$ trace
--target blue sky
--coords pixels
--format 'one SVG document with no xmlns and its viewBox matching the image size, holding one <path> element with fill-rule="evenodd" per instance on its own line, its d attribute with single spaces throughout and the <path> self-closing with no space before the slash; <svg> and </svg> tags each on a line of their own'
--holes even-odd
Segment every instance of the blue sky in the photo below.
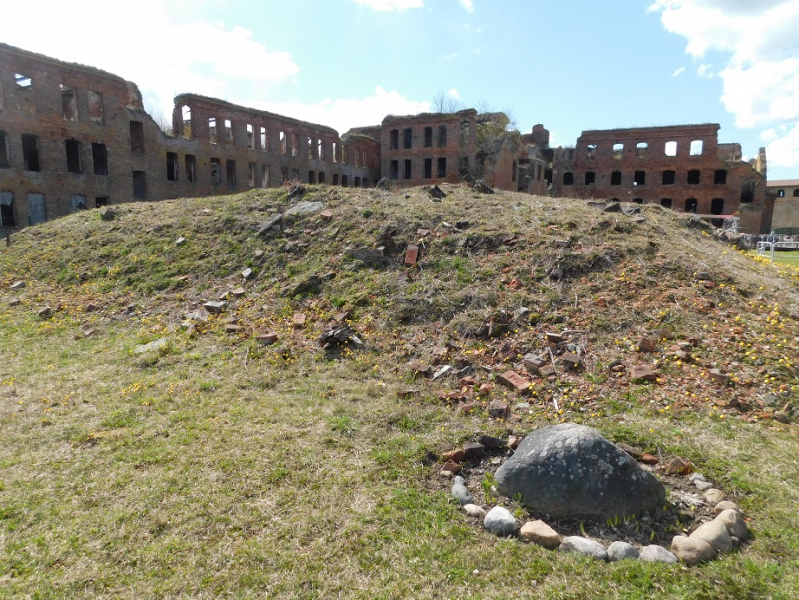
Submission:
<svg viewBox="0 0 799 600">
<path fill-rule="evenodd" d="M 152 113 L 171 114 L 171 97 L 182 92 L 195 92 L 332 126 L 342 133 L 351 126 L 378 124 L 386 114 L 410 114 L 430 109 L 433 98 L 441 92 L 463 105 L 509 111 L 523 133 L 539 122 L 550 128 L 554 145 L 573 145 L 581 130 L 710 122 L 721 123 L 720 142 L 741 142 L 745 157 L 753 157 L 760 146 L 767 146 L 770 179 L 799 178 L 799 0 L 617 0 L 613 2 L 516 0 L 202 0 L 29 0 L 4 7 L 4 29 L 0 41 L 63 59 L 100 67 L 137 82 Z"/>
</svg>

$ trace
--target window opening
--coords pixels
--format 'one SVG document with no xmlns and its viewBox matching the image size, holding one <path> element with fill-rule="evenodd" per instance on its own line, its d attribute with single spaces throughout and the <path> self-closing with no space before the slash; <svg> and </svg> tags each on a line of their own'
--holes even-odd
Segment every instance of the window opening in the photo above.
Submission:
<svg viewBox="0 0 799 600">
<path fill-rule="evenodd" d="M 335 185 L 339 185 L 339 175 L 337 174 L 333 174 L 332 184 Z"/>
<path fill-rule="evenodd" d="M 221 185 L 221 160 L 218 158 L 210 158 L 210 169 L 211 181 L 213 185 Z"/>
<path fill-rule="evenodd" d="M 793 191 L 792 197 L 799 197 L 799 188 Z"/>
<path fill-rule="evenodd" d="M 642 158 L 647 155 L 648 147 L 648 143 L 644 142 L 641 142 L 636 145 L 636 157 Z"/>
<path fill-rule="evenodd" d="M 703 140 L 694 140 L 690 142 L 690 147 L 689 154 L 692 156 L 697 156 L 702 155 L 703 151 Z"/>
<path fill-rule="evenodd" d="M 86 197 L 82 195 L 72 195 L 70 198 L 71 211 L 75 212 L 88 209 Z"/>
<path fill-rule="evenodd" d="M 516 177 L 517 169 L 517 162 L 513 160 L 512 165 L 511 178 L 512 182 L 516 182 L 517 176 Z"/>
<path fill-rule="evenodd" d="M 694 198 L 690 198 L 686 200 L 685 209 L 686 212 L 695 213 L 697 212 L 698 205 L 698 201 Z"/>
<path fill-rule="evenodd" d="M 247 144 L 249 149 L 255 149 L 255 137 L 253 124 L 246 124 L 246 128 Z"/>
<path fill-rule="evenodd" d="M 209 140 L 211 144 L 218 144 L 217 131 L 217 121 L 215 117 L 208 118 L 209 136 Z"/>
<path fill-rule="evenodd" d="M 268 152 L 268 145 L 267 128 L 262 126 L 259 129 L 260 144 L 259 145 L 260 149 L 264 152 Z"/>
<path fill-rule="evenodd" d="M 573 185 L 573 173 L 569 171 L 563 173 L 563 185 L 569 186 Z"/>
<path fill-rule="evenodd" d="M 596 156 L 597 149 L 597 145 L 595 144 L 588 144 L 586 148 L 586 158 L 589 159 L 594 159 Z"/>
<path fill-rule="evenodd" d="M 252 162 L 248 162 L 248 185 L 251 189 L 255 187 L 256 173 L 256 164 Z"/>
<path fill-rule="evenodd" d="M 676 173 L 674 170 L 664 170 L 662 174 L 662 185 L 671 185 L 675 183 L 675 179 Z"/>
<path fill-rule="evenodd" d="M 15 227 L 16 225 L 14 214 L 14 194 L 10 192 L 0 192 L 0 227 Z"/>
<path fill-rule="evenodd" d="M 585 185 L 590 185 L 595 184 L 595 172 L 593 171 L 588 171 L 585 173 L 585 177 L 584 181 Z"/>
<path fill-rule="evenodd" d="M 346 144 L 342 144 L 341 152 L 342 160 L 342 164 L 347 164 L 348 156 L 348 147 Z"/>
<path fill-rule="evenodd" d="M 687 174 L 687 183 L 692 185 L 696 185 L 700 183 L 700 170 L 689 170 Z"/>
<path fill-rule="evenodd" d="M 423 178 L 428 179 L 432 178 L 432 159 L 427 158 L 424 159 L 423 172 Z"/>
<path fill-rule="evenodd" d="M 357 176 L 354 179 L 354 187 L 357 188 L 361 187 L 361 178 Z"/>
<path fill-rule="evenodd" d="M 16 73 L 15 74 L 17 105 L 19 111 L 26 115 L 32 115 L 34 112 L 35 104 L 32 78 L 22 74 Z"/>
<path fill-rule="evenodd" d="M 439 157 L 437 160 L 437 177 L 442 178 L 446 177 L 446 157 Z"/>
<path fill-rule="evenodd" d="M 300 180 L 300 172 L 299 168 L 293 168 L 292 171 L 292 176 L 293 180 L 299 182 Z"/>
<path fill-rule="evenodd" d="M 614 159 L 619 160 L 622 158 L 624 145 L 620 143 L 618 143 L 613 145 L 612 150 L 613 154 L 612 155 Z"/>
<path fill-rule="evenodd" d="M 38 136 L 31 134 L 22 134 L 21 138 L 22 142 L 22 147 L 24 170 L 29 171 L 40 171 L 39 146 L 39 140 Z"/>
<path fill-rule="evenodd" d="M 389 175 L 391 180 L 398 180 L 398 170 L 399 168 L 397 160 L 391 160 L 389 165 L 390 167 L 389 171 L 390 175 Z"/>
<path fill-rule="evenodd" d="M 433 127 L 424 127 L 424 147 L 432 147 L 433 143 Z"/>
<path fill-rule="evenodd" d="M 316 182 L 316 175 L 315 171 L 309 171 L 308 174 L 308 183 L 311 184 L 315 184 Z"/>
<path fill-rule="evenodd" d="M 338 149 L 338 145 L 335 141 L 332 145 L 332 162 L 337 164 L 338 160 L 338 154 L 337 156 Z"/>
<path fill-rule="evenodd" d="M 75 89 L 67 85 L 61 84 L 60 87 L 62 107 L 63 116 L 64 120 L 76 122 L 78 119 L 78 114 Z"/>
<path fill-rule="evenodd" d="M 715 215 L 719 215 L 724 214 L 724 198 L 714 198 L 711 202 L 711 214 Z"/>
<path fill-rule="evenodd" d="M 544 179 L 547 184 L 547 185 L 551 185 L 553 181 L 553 169 L 545 169 L 544 175 Z"/>
<path fill-rule="evenodd" d="M 147 194 L 146 173 L 142 171 L 132 171 L 133 185 L 133 194 L 135 199 L 146 199 Z"/>
<path fill-rule="evenodd" d="M 412 128 L 407 128 L 403 130 L 403 149 L 412 149 Z"/>
<path fill-rule="evenodd" d="M 645 185 L 646 179 L 646 175 L 645 171 L 637 170 L 634 174 L 634 184 L 638 186 Z"/>
<path fill-rule="evenodd" d="M 98 196 L 96 197 L 95 198 L 95 208 L 99 208 L 104 206 L 108 206 L 110 203 L 110 197 L 106 196 Z"/>
<path fill-rule="evenodd" d="M 0 130 L 0 168 L 9 168 L 10 166 L 9 154 L 8 145 L 8 136 L 5 131 Z"/>
<path fill-rule="evenodd" d="M 187 154 L 184 161 L 185 163 L 186 180 L 190 183 L 196 183 L 196 159 L 194 155 Z"/>
<path fill-rule="evenodd" d="M 611 185 L 612 185 L 616 186 L 621 185 L 622 179 L 622 175 L 621 171 L 613 171 L 611 174 Z"/>
<path fill-rule="evenodd" d="M 166 152 L 167 181 L 178 181 L 178 154 L 171 152 Z"/>
<path fill-rule="evenodd" d="M 361 166 L 365 168 L 368 168 L 368 151 L 366 150 L 362 150 L 362 159 Z"/>
<path fill-rule="evenodd" d="M 79 174 L 82 173 L 81 148 L 81 143 L 73 139 L 65 141 L 67 168 L 67 172 Z"/>
<path fill-rule="evenodd" d="M 349 187 L 348 182 L 348 176 L 346 175 L 342 175 L 341 180 L 341 185 L 346 188 Z"/>
<path fill-rule="evenodd" d="M 751 181 L 748 181 L 743 183 L 741 191 L 740 203 L 750 203 L 754 201 L 755 183 Z"/>
<path fill-rule="evenodd" d="M 447 129 L 446 125 L 440 125 L 438 128 L 438 147 L 446 147 L 447 143 Z"/>
<path fill-rule="evenodd" d="M 192 114 L 191 108 L 187 105 L 182 105 L 180 111 L 181 109 L 182 136 L 186 139 L 193 139 Z"/>
<path fill-rule="evenodd" d="M 310 136 L 308 137 L 307 138 L 307 153 L 308 159 L 312 159 L 314 158 L 313 153 L 313 140 Z"/>
<path fill-rule="evenodd" d="M 367 178 L 363 178 L 362 181 L 362 186 L 363 188 L 367 188 L 369 184 L 369 182 Z"/>
<path fill-rule="evenodd" d="M 144 132 L 143 123 L 138 121 L 130 121 L 130 142 L 132 151 L 141 153 L 144 152 Z"/>
<path fill-rule="evenodd" d="M 409 158 L 404 161 L 404 179 L 409 180 L 412 178 L 412 162 Z"/>
<path fill-rule="evenodd" d="M 94 172 L 95 175 L 106 176 L 109 174 L 107 148 L 105 144 L 96 143 L 92 143 L 92 152 Z"/>
<path fill-rule="evenodd" d="M 677 155 L 677 141 L 669 141 L 665 143 L 664 150 L 665 155 L 668 156 L 673 157 Z"/>
<path fill-rule="evenodd" d="M 726 184 L 727 171 L 723 169 L 715 170 L 714 177 L 714 184 L 719 185 Z"/>
<path fill-rule="evenodd" d="M 45 197 L 43 194 L 35 193 L 30 193 L 28 196 L 28 202 L 29 224 L 33 225 L 47 221 L 47 213 Z"/>
<path fill-rule="evenodd" d="M 323 172 L 319 172 L 318 175 L 318 183 L 321 184 L 325 184 L 326 182 L 326 174 Z"/>
<path fill-rule="evenodd" d="M 390 141 L 389 148 L 392 149 L 398 149 L 398 129 L 394 129 L 390 131 Z"/>
<path fill-rule="evenodd" d="M 234 145 L 234 131 L 233 124 L 231 120 L 226 119 L 224 122 L 225 131 L 225 135 L 228 145 Z"/>
<path fill-rule="evenodd" d="M 281 152 L 282 156 L 287 154 L 287 140 L 286 135 L 284 131 L 280 131 L 279 134 L 279 139 Z"/>
<path fill-rule="evenodd" d="M 281 182 L 285 182 L 289 181 L 288 174 L 288 168 L 286 167 L 281 167 Z"/>
<path fill-rule="evenodd" d="M 319 160 L 324 160 L 325 156 L 324 149 L 324 144 L 322 139 L 318 139 L 317 142 L 317 156 Z"/>
<path fill-rule="evenodd" d="M 633 202 L 636 204 L 644 205 L 644 201 L 643 198 L 634 198 Z"/>
<path fill-rule="evenodd" d="M 261 177 L 261 187 L 266 189 L 269 185 L 269 166 L 265 164 L 262 166 Z"/>
<path fill-rule="evenodd" d="M 230 159 L 226 161 L 226 177 L 227 187 L 231 190 L 235 190 L 237 186 L 237 181 L 236 162 Z"/>
<path fill-rule="evenodd" d="M 361 167 L 363 166 L 362 159 L 362 154 L 360 149 L 356 147 L 355 152 L 355 166 L 357 167 Z"/>
<path fill-rule="evenodd" d="M 298 156 L 299 146 L 299 137 L 297 133 L 292 133 L 291 138 L 291 156 L 296 157 Z"/>
<path fill-rule="evenodd" d="M 669 210 L 672 206 L 672 200 L 669 198 L 662 198 L 660 202 L 661 206 L 665 208 L 669 208 Z"/>
</svg>

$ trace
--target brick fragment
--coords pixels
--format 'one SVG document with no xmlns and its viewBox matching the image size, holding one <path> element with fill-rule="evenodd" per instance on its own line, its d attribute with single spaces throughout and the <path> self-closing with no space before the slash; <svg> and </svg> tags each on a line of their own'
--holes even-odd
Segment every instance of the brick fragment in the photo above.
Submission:
<svg viewBox="0 0 799 600">
<path fill-rule="evenodd" d="M 500 376 L 499 380 L 504 385 L 519 393 L 526 393 L 529 389 L 531 385 L 529 381 L 514 371 L 507 371 Z"/>
</svg>

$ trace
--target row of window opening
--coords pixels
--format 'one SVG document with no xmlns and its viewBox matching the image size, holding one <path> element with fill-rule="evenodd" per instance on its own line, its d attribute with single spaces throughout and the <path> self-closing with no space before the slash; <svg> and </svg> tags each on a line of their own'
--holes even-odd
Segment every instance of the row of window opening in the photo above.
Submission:
<svg viewBox="0 0 799 600">
<path fill-rule="evenodd" d="M 689 156 L 702 156 L 704 144 L 702 140 L 692 140 L 689 145 Z M 665 141 L 663 152 L 665 156 L 672 157 L 677 156 L 678 150 L 678 141 Z M 638 142 L 635 147 L 635 155 L 640 158 L 647 157 L 649 150 L 649 144 L 646 142 Z M 613 158 L 619 160 L 624 156 L 624 143 L 614 143 L 611 148 Z M 588 144 L 586 148 L 586 158 L 594 158 L 597 156 L 598 148 L 598 144 Z"/>
<path fill-rule="evenodd" d="M 36 113 L 35 90 L 34 81 L 31 76 L 15 72 L 14 79 L 15 96 L 18 111 L 27 116 L 31 116 Z M 76 122 L 80 120 L 80 115 L 78 99 L 78 91 L 76 87 L 61 83 L 59 87 L 63 119 L 67 121 Z M 104 114 L 103 93 L 92 90 L 87 90 L 84 108 L 89 121 L 96 124 L 104 124 Z M 0 94 L 0 108 L 3 108 L 2 99 L 2 94 Z"/>
<path fill-rule="evenodd" d="M 663 170 L 661 176 L 661 185 L 672 185 L 676 183 L 676 171 L 672 170 Z M 686 177 L 686 183 L 690 185 L 699 185 L 701 182 L 701 170 L 688 170 Z M 646 185 L 647 173 L 642 170 L 636 170 L 633 175 L 633 185 L 640 186 Z M 723 169 L 719 169 L 714 172 L 714 185 L 726 185 L 727 171 Z M 611 171 L 611 177 L 610 184 L 615 186 L 622 185 L 622 171 Z M 596 183 L 596 172 L 592 171 L 586 171 L 584 177 L 584 185 L 592 185 Z M 574 185 L 574 172 L 567 171 L 563 173 L 563 185 L 567 186 Z"/>
<path fill-rule="evenodd" d="M 447 125 L 441 125 L 437 127 L 436 143 L 437 147 L 447 147 Z M 402 130 L 402 149 L 410 149 L 413 147 L 413 128 L 406 128 Z M 395 150 L 399 149 L 400 133 L 400 129 L 391 129 L 389 136 L 389 149 Z M 434 137 L 434 129 L 432 126 L 424 127 L 424 134 L 423 147 L 428 148 L 433 147 Z"/>
<path fill-rule="evenodd" d="M 33 134 L 21 134 L 21 151 L 23 168 L 27 171 L 38 172 L 42 170 L 40 146 L 39 137 Z M 80 141 L 68 138 L 65 142 L 65 154 L 67 171 L 76 174 L 83 174 L 85 170 L 83 145 Z M 107 176 L 109 172 L 108 150 L 105 144 L 99 143 L 91 143 L 92 157 L 92 167 L 95 175 Z M 11 153 L 9 147 L 9 138 L 5 131 L 0 131 L 0 168 L 11 168 Z"/>
</svg>

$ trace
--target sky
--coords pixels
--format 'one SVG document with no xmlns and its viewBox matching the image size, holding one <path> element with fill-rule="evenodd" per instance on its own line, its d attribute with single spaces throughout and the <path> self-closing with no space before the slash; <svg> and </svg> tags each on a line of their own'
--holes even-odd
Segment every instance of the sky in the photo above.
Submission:
<svg viewBox="0 0 799 600">
<path fill-rule="evenodd" d="M 583 130 L 719 122 L 719 142 L 740 142 L 745 159 L 755 157 L 760 146 L 767 147 L 768 179 L 799 179 L 799 0 L 562 0 L 229 0 L 23 0 L 4 4 L 0 41 L 66 61 L 96 66 L 137 83 L 150 113 L 170 119 L 175 94 L 192 92 L 333 127 L 342 133 L 352 127 L 379 124 L 387 114 L 405 115 L 432 110 L 434 98 L 443 95 L 453 105 L 508 112 L 519 131 L 528 132 L 539 122 L 550 130 L 552 145 L 572 146 Z"/>
</svg>

